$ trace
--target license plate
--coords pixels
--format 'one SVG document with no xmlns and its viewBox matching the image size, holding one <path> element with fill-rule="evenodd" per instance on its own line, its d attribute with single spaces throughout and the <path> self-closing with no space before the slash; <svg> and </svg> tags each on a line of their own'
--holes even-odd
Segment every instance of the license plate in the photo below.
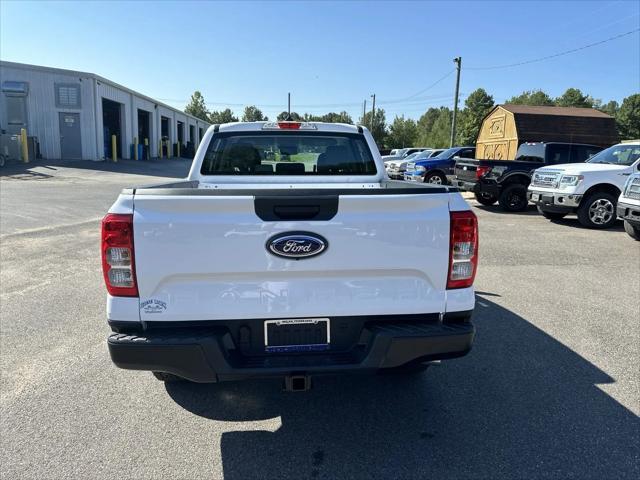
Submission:
<svg viewBox="0 0 640 480">
<path fill-rule="evenodd" d="M 540 200 L 540 194 L 534 193 L 532 193 L 531 198 L 532 201 L 536 202 Z"/>
<path fill-rule="evenodd" d="M 330 346 L 330 322 L 328 318 L 308 318 L 306 319 L 290 319 L 268 320 L 264 322 L 264 329 L 265 351 L 274 353 L 314 351 L 319 351 L 328 350 Z"/>
</svg>

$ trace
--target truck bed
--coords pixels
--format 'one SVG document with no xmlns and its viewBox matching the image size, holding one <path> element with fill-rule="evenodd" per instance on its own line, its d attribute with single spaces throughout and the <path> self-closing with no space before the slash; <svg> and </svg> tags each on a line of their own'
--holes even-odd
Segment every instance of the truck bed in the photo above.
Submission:
<svg viewBox="0 0 640 480">
<path fill-rule="evenodd" d="M 455 170 L 455 179 L 453 184 L 462 190 L 473 191 L 480 180 L 477 176 L 477 171 L 480 166 L 491 170 L 481 178 L 483 181 L 487 181 L 495 184 L 497 180 L 507 174 L 518 172 L 527 173 L 544 165 L 540 162 L 532 162 L 512 160 L 506 160 L 463 159 L 456 161 Z"/>
</svg>

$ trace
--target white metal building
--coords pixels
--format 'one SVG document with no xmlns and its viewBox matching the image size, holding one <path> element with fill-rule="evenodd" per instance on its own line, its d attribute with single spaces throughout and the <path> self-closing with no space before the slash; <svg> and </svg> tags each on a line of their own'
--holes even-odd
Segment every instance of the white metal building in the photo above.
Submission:
<svg viewBox="0 0 640 480">
<path fill-rule="evenodd" d="M 148 140 L 150 157 L 159 157 L 160 141 L 164 139 L 164 156 L 170 147 L 172 157 L 177 151 L 177 142 L 181 145 L 180 150 L 183 155 L 198 145 L 209 123 L 97 75 L 89 73 L 17 63 L 0 61 L 0 129 L 10 134 L 19 134 L 21 129 L 25 128 L 29 137 L 35 137 L 39 145 L 40 156 L 46 159 L 77 159 L 100 160 L 112 157 L 111 136 L 116 134 L 118 158 L 131 158 L 135 138 L 142 145 Z"/>
</svg>

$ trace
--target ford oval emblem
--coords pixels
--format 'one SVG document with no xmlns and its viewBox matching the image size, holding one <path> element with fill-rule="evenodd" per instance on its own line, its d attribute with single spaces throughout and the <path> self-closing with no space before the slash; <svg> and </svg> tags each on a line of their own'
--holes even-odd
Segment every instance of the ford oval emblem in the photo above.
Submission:
<svg viewBox="0 0 640 480">
<path fill-rule="evenodd" d="M 271 237 L 267 242 L 267 249 L 273 254 L 280 257 L 295 259 L 299 259 L 306 258 L 318 255 L 325 251 L 328 246 L 327 240 L 321 236 L 310 232 L 287 232 Z"/>
</svg>

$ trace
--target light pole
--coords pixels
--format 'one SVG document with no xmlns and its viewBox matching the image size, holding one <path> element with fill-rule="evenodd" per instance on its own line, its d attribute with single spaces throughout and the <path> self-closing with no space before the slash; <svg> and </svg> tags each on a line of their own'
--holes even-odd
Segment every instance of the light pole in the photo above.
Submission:
<svg viewBox="0 0 640 480">
<path fill-rule="evenodd" d="M 453 60 L 456 65 L 457 71 L 457 75 L 455 91 L 454 102 L 454 108 L 452 120 L 451 134 L 450 143 L 450 147 L 453 147 L 454 145 L 456 130 L 456 124 L 458 107 L 459 85 L 460 81 L 461 61 L 461 57 L 457 57 Z"/>
<path fill-rule="evenodd" d="M 375 123 L 375 107 L 376 95 L 374 94 L 371 95 L 372 101 L 372 110 L 371 129 L 372 135 L 374 135 Z"/>
</svg>

